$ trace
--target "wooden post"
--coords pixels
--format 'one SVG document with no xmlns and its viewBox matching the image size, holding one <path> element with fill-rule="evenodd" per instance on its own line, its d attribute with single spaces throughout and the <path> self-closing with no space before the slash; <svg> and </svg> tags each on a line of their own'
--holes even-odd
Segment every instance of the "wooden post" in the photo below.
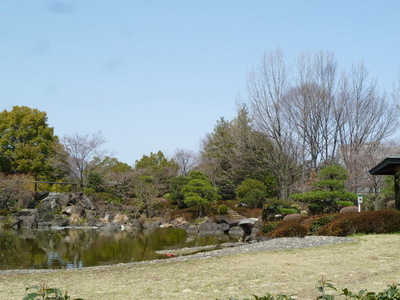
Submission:
<svg viewBox="0 0 400 300">
<path fill-rule="evenodd" d="M 395 198 L 395 208 L 398 210 L 400 210 L 400 172 L 397 172 L 394 176 L 394 180 Z"/>
</svg>

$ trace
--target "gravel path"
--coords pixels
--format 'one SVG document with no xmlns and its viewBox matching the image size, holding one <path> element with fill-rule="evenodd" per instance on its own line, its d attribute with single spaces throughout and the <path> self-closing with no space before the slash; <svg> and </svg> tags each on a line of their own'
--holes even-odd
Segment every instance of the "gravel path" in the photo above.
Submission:
<svg viewBox="0 0 400 300">
<path fill-rule="evenodd" d="M 354 242 L 355 239 L 343 237 L 321 236 L 308 236 L 303 238 L 292 237 L 288 238 L 279 238 L 261 242 L 243 245 L 235 247 L 221 249 L 198 253 L 190 255 L 173 257 L 166 259 L 116 264 L 118 265 L 111 265 L 91 267 L 87 267 L 83 269 L 100 269 L 109 268 L 115 266 L 126 266 L 161 263 L 169 263 L 179 261 L 185 261 L 199 259 L 205 259 L 215 257 L 219 257 L 227 255 L 243 253 L 248 253 L 264 251 L 268 251 L 287 250 L 303 248 L 315 247 L 345 243 Z M 0 271 L 0 275 L 13 274 L 25 274 L 43 272 L 50 272 L 61 271 L 59 270 L 37 269 L 30 269 L 28 270 L 8 270 Z M 83 270 L 81 269 L 71 269 L 67 271 Z"/>
</svg>

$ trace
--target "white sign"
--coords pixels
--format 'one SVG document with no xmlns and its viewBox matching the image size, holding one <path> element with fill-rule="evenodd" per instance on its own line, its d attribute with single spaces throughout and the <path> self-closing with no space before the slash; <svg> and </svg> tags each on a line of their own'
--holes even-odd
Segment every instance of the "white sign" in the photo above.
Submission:
<svg viewBox="0 0 400 300">
<path fill-rule="evenodd" d="M 363 202 L 363 195 L 362 194 L 358 194 L 358 204 L 362 204 Z"/>
</svg>

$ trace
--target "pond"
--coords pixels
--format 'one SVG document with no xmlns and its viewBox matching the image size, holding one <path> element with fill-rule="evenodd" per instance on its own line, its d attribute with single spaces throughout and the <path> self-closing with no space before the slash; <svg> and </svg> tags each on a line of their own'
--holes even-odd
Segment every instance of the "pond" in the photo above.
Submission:
<svg viewBox="0 0 400 300">
<path fill-rule="evenodd" d="M 0 230 L 0 270 L 19 269 L 68 269 L 124 263 L 166 258 L 165 255 L 156 254 L 155 250 L 165 250 L 208 245 L 232 241 L 228 235 L 214 236 L 189 236 L 184 229 L 160 228 L 149 230 L 125 231 L 108 231 L 96 229 L 76 229 L 68 228 L 57 230 Z"/>
</svg>

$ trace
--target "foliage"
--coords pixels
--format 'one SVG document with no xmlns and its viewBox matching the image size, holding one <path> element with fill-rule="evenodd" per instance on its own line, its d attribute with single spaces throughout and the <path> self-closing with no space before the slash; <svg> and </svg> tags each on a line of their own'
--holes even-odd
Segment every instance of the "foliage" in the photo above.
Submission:
<svg viewBox="0 0 400 300">
<path fill-rule="evenodd" d="M 395 199 L 394 182 L 394 176 L 384 176 L 384 185 L 382 189 L 382 193 L 385 200 L 387 201 Z"/>
<path fill-rule="evenodd" d="M 31 198 L 33 193 L 33 187 L 28 184 L 29 177 L 25 175 L 5 175 L 0 173 L 0 209 L 7 210 L 14 206 L 17 201 L 26 198 Z"/>
<path fill-rule="evenodd" d="M 274 220 L 276 215 L 283 215 L 293 213 L 298 213 L 301 211 L 301 207 L 288 200 L 272 198 L 268 198 L 270 199 L 267 199 L 266 203 L 263 207 L 262 216 L 262 220 L 265 221 L 269 221 Z"/>
<path fill-rule="evenodd" d="M 68 294 L 67 291 L 64 295 L 62 292 L 59 288 L 50 288 L 46 286 L 48 285 L 44 283 L 40 285 L 36 285 L 26 288 L 26 292 L 29 290 L 34 290 L 34 291 L 27 294 L 22 300 L 71 300 L 71 298 Z M 72 300 L 84 300 L 81 298 L 76 298 Z"/>
<path fill-rule="evenodd" d="M 92 172 L 86 177 L 85 184 L 85 191 L 86 193 L 86 188 L 90 188 L 94 190 L 96 192 L 100 192 L 104 191 L 103 185 L 104 183 L 104 181 L 102 177 L 99 173 Z"/>
<path fill-rule="evenodd" d="M 329 224 L 334 219 L 336 215 L 334 214 L 330 214 L 328 215 L 324 215 L 320 216 L 314 220 L 311 224 L 309 231 L 309 234 L 312 235 L 317 234 L 322 226 Z"/>
<path fill-rule="evenodd" d="M 257 180 L 253 179 L 246 179 L 236 188 L 236 195 L 239 201 L 243 202 L 245 204 L 249 207 L 253 207 L 253 208 L 262 206 L 265 201 L 266 193 L 266 189 L 265 185 L 261 182 Z"/>
<path fill-rule="evenodd" d="M 345 190 L 345 181 L 347 178 L 347 170 L 338 165 L 330 165 L 321 170 L 318 175 L 319 180 L 315 182 L 312 190 L 310 191 L 298 194 L 292 194 L 289 198 L 299 201 L 307 203 L 311 214 L 320 214 L 339 211 L 341 207 L 350 205 L 354 203 L 357 197 L 355 193 L 350 193 Z"/>
<path fill-rule="evenodd" d="M 183 192 L 182 191 L 183 187 L 189 182 L 189 178 L 184 176 L 176 176 L 178 177 L 174 177 L 169 180 L 169 191 L 168 198 L 178 205 L 179 206 L 177 207 L 181 209 L 186 207 L 186 205 L 184 201 L 185 196 Z"/>
<path fill-rule="evenodd" d="M 224 204 L 220 205 L 219 205 L 217 209 L 217 213 L 220 215 L 224 215 L 227 214 L 228 210 L 228 206 Z"/>
<path fill-rule="evenodd" d="M 223 118 L 217 121 L 213 132 L 207 136 L 203 143 L 203 147 L 201 155 L 201 162 L 199 168 L 210 178 L 212 182 L 220 191 L 223 200 L 230 200 L 234 198 L 236 188 L 241 182 L 247 178 L 256 179 L 262 181 L 269 176 L 273 179 L 268 182 L 273 184 L 270 190 L 273 191 L 275 197 L 276 185 L 276 180 L 274 180 L 273 172 L 267 155 L 271 151 L 272 145 L 268 137 L 255 130 L 246 105 L 238 109 L 237 115 L 233 120 L 229 121 Z"/>
<path fill-rule="evenodd" d="M 142 209 L 146 215 L 147 218 L 151 217 L 150 210 L 155 205 L 155 200 L 159 194 L 159 192 L 156 187 L 154 183 L 154 178 L 151 176 L 142 175 L 134 178 L 134 188 L 135 194 L 141 203 Z"/>
<path fill-rule="evenodd" d="M 285 215 L 298 213 L 298 211 L 294 208 L 280 208 L 279 211 L 281 214 Z"/>
<path fill-rule="evenodd" d="M 92 172 L 95 173 L 100 174 L 102 180 L 101 185 L 96 189 L 99 191 L 103 191 L 107 190 L 108 192 L 112 193 L 114 198 L 121 198 L 123 202 L 128 198 L 132 197 L 133 191 L 132 192 L 133 176 L 133 169 L 128 164 L 118 161 L 118 159 L 106 156 L 105 158 L 98 162 L 93 162 L 93 164 L 97 166 Z M 99 158 L 95 158 L 96 160 Z"/>
<path fill-rule="evenodd" d="M 205 176 L 202 172 L 198 171 L 191 171 L 189 174 L 189 180 L 187 184 L 183 186 L 182 192 L 184 195 L 184 203 L 189 207 L 196 206 L 200 208 L 199 214 L 202 215 L 204 214 L 205 206 L 209 204 L 213 201 L 217 201 L 220 197 L 217 189 L 212 186 L 211 183 Z"/>
<path fill-rule="evenodd" d="M 266 234 L 274 230 L 278 227 L 279 223 L 280 222 L 276 222 L 270 221 L 271 222 L 266 222 L 262 227 L 262 229 L 261 227 L 262 232 Z"/>
<path fill-rule="evenodd" d="M 153 179 L 153 183 L 155 187 L 159 192 L 157 196 L 161 196 L 165 194 L 168 190 L 169 180 L 174 177 L 178 175 L 178 171 L 179 165 L 173 160 L 168 160 L 162 152 L 158 151 L 157 153 L 150 153 L 150 156 L 145 155 L 139 160 L 135 161 L 135 173 L 140 176 L 151 176 Z"/>
<path fill-rule="evenodd" d="M 7 174 L 23 173 L 32 175 L 36 178 L 41 175 L 45 176 L 49 174 L 52 168 L 50 161 L 55 152 L 55 144 L 57 139 L 54 133 L 53 128 L 48 126 L 46 113 L 41 111 L 24 106 L 14 106 L 12 110 L 0 112 L 0 171 Z"/>
<path fill-rule="evenodd" d="M 77 133 L 73 135 L 65 135 L 62 140 L 62 144 L 68 156 L 67 162 L 70 173 L 78 180 L 81 187 L 84 188 L 85 177 L 97 166 L 93 163 L 101 161 L 99 158 L 103 156 L 105 151 L 100 151 L 101 146 L 106 143 L 105 139 L 103 137 L 101 132 L 99 132 L 90 135 L 86 134 L 81 135 Z"/>
</svg>

